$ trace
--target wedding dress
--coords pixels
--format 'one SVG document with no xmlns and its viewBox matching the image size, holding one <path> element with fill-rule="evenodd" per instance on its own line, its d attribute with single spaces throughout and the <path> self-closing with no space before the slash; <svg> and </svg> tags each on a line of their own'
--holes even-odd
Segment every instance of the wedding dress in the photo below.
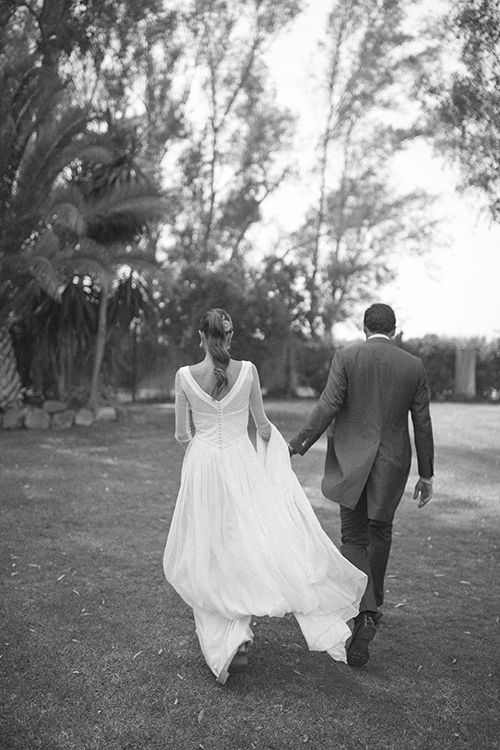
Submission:
<svg viewBox="0 0 500 750">
<path fill-rule="evenodd" d="M 366 576 L 344 558 L 323 530 L 291 467 L 287 445 L 277 429 L 270 423 L 265 415 L 257 372 L 253 364 L 243 361 L 233 388 L 220 400 L 215 400 L 200 387 L 187 366 L 178 371 L 176 379 L 176 439 L 188 443 L 181 474 L 181 483 L 164 554 L 164 570 L 167 580 L 193 609 L 197 633 L 206 662 L 221 683 L 226 681 L 230 663 L 241 643 L 254 639 L 250 626 L 251 616 L 282 616 L 290 611 L 295 615 L 310 649 L 326 651 L 336 660 L 346 661 L 345 642 L 351 633 L 346 621 L 358 614 L 359 603 L 366 586 Z M 253 446 L 248 433 L 249 408 L 257 428 L 257 447 Z M 191 421 L 196 429 L 192 436 Z"/>
</svg>

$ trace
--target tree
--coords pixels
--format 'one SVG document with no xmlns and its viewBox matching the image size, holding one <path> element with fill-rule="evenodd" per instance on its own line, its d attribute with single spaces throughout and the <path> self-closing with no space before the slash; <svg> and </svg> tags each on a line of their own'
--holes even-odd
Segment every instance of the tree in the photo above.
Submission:
<svg viewBox="0 0 500 750">
<path fill-rule="evenodd" d="M 374 290 L 395 277 L 395 266 L 400 255 L 410 252 L 422 252 L 428 245 L 434 224 L 428 215 L 430 197 L 421 191 L 397 195 L 391 187 L 388 172 L 379 165 L 393 153 L 387 131 L 382 140 L 375 134 L 369 143 L 357 142 L 345 146 L 345 156 L 338 186 L 325 193 L 321 233 L 318 237 L 318 208 L 311 209 L 304 226 L 293 240 L 300 248 L 299 254 L 306 272 L 307 284 L 311 302 L 306 316 L 313 335 L 328 336 L 333 325 L 344 320 L 360 302 L 371 300 Z M 325 252 L 318 259 L 314 286 L 311 282 L 313 250 L 318 244 Z M 397 144 L 400 134 L 396 132 L 393 137 Z"/>
<path fill-rule="evenodd" d="M 25 292 L 31 278 L 53 298 L 60 296 L 60 281 L 54 273 L 49 259 L 54 249 L 44 231 L 44 221 L 51 189 L 64 171 L 76 158 L 103 159 L 102 137 L 89 131 L 90 112 L 84 107 L 72 105 L 66 94 L 66 88 L 58 73 L 56 64 L 57 50 L 52 35 L 53 27 L 49 21 L 50 11 L 62 5 L 47 0 L 39 10 L 39 15 L 18 3 L 10 3 L 2 7 L 4 25 L 0 37 L 0 321 L 4 341 L 13 321 L 23 314 L 22 305 L 26 300 Z M 0 400 L 5 403 L 6 398 L 14 398 L 18 381 L 14 360 L 3 364 L 4 375 L 11 373 L 10 383 L 3 379 Z M 54 39 L 64 46 L 66 40 L 63 23 Z M 3 347 L 2 357 L 12 356 L 10 347 Z"/>
<path fill-rule="evenodd" d="M 302 297 L 295 289 L 296 265 L 271 256 L 265 260 L 262 267 L 250 269 L 242 260 L 207 266 L 203 264 L 192 264 L 181 267 L 166 296 L 166 302 L 159 311 L 162 340 L 167 341 L 173 358 L 184 362 L 195 359 L 200 354 L 199 347 L 198 325 L 202 314 L 211 307 L 222 307 L 230 313 L 233 319 L 235 333 L 232 343 L 232 354 L 239 359 L 250 359 L 259 367 L 265 388 L 279 395 L 293 395 L 296 389 L 294 359 L 297 339 L 300 335 L 300 325 Z"/>
<path fill-rule="evenodd" d="M 108 134 L 113 125 L 110 103 L 107 110 L 107 129 L 91 107 L 92 97 L 89 91 L 83 106 L 72 103 L 83 92 L 74 90 L 81 82 L 75 72 L 78 67 L 94 62 L 94 84 L 98 84 L 100 68 L 106 56 L 107 44 L 116 38 L 116 28 L 129 29 L 128 41 L 124 55 L 130 52 L 133 33 L 130 24 L 131 14 L 139 21 L 151 10 L 162 6 L 157 0 L 142 3 L 138 12 L 133 2 L 75 4 L 51 0 L 44 0 L 32 7 L 16 2 L 2 4 L 1 17 L 3 24 L 0 39 L 0 238 L 0 319 L 7 328 L 32 308 L 31 303 L 42 288 L 52 299 L 61 300 L 63 287 L 69 281 L 56 272 L 69 260 L 60 258 L 61 246 L 51 224 L 50 208 L 54 188 L 79 164 L 109 166 L 111 161 L 115 176 L 108 171 L 107 179 L 114 180 L 122 165 Z M 134 210 L 139 221 L 146 213 L 147 194 L 127 196 L 136 203 Z M 16 380 L 5 383 L 6 373 L 16 373 L 11 360 L 11 366 L 5 366 L 2 387 L 11 394 Z M 53 313 L 49 306 L 43 308 L 49 316 Z M 80 206 L 73 206 L 75 220 Z M 4 346 L 3 356 L 12 349 Z M 65 210 L 71 212 L 71 201 Z"/>
<path fill-rule="evenodd" d="M 69 401 L 90 375 L 88 351 L 93 342 L 96 325 L 97 298 L 88 280 L 75 277 L 65 287 L 58 300 L 54 300 L 33 282 L 23 304 L 24 315 L 13 324 L 11 332 L 17 356 L 19 374 L 28 399 L 37 402 L 48 396 L 63 401 Z"/>
<path fill-rule="evenodd" d="M 500 7 L 496 0 L 462 0 L 452 12 L 451 27 L 459 45 L 462 65 L 452 77 L 451 84 L 446 91 L 445 96 L 441 94 L 442 89 L 433 92 L 437 99 L 441 128 L 444 124 L 445 132 L 437 131 L 445 137 L 438 137 L 439 144 L 447 153 L 451 153 L 463 167 L 463 181 L 466 186 L 477 188 L 485 193 L 494 219 L 500 218 Z"/>
<path fill-rule="evenodd" d="M 111 383 L 131 390 L 132 400 L 136 401 L 137 387 L 141 375 L 149 372 L 152 350 L 157 356 L 162 349 L 158 344 L 159 304 L 162 300 L 157 301 L 159 281 L 156 277 L 152 282 L 140 272 L 134 271 L 120 279 L 108 309 L 108 336 L 107 347 L 103 363 L 103 372 Z"/>
<path fill-rule="evenodd" d="M 17 369 L 17 365 L 11 339 L 8 330 L 4 327 L 0 327 L 0 410 L 14 403 L 20 398 L 21 390 L 21 383 Z"/>
<path fill-rule="evenodd" d="M 180 210 L 173 231 L 172 243 L 176 257 L 205 263 L 237 257 L 242 251 L 249 228 L 259 220 L 261 204 L 280 184 L 288 170 L 278 155 L 290 128 L 290 116 L 276 107 L 266 86 L 263 54 L 270 39 L 298 10 L 295 0 L 250 0 L 196 0 L 190 7 L 187 23 L 190 35 L 190 46 L 194 51 L 191 95 L 186 107 L 193 113 L 189 121 L 189 139 L 180 159 L 182 182 L 179 204 Z"/>
<path fill-rule="evenodd" d="M 89 276 L 97 285 L 99 292 L 99 302 L 94 361 L 90 387 L 89 406 L 96 408 L 99 401 L 99 379 L 106 345 L 108 306 L 115 287 L 118 283 L 122 269 L 138 269 L 151 270 L 157 267 L 154 247 L 146 241 L 141 242 L 141 236 L 145 235 L 150 224 L 165 214 L 167 203 L 156 187 L 135 170 L 132 162 L 120 159 L 118 165 L 112 164 L 102 168 L 91 167 L 80 175 L 78 180 L 74 179 L 53 197 L 51 232 L 58 242 L 61 249 L 58 257 L 60 270 L 68 275 Z"/>
<path fill-rule="evenodd" d="M 404 30 L 406 4 L 398 0 L 355 0 L 335 0 L 327 21 L 327 38 L 323 48 L 327 63 L 323 88 L 324 110 L 313 181 L 317 197 L 307 213 L 303 226 L 290 237 L 288 252 L 295 252 L 303 262 L 305 286 L 309 297 L 308 326 L 312 336 L 329 335 L 332 324 L 341 320 L 357 301 L 363 299 L 392 275 L 391 249 L 399 253 L 417 247 L 416 236 L 422 241 L 430 231 L 424 216 L 425 198 L 421 194 L 398 195 L 390 183 L 390 163 L 394 155 L 422 132 L 415 115 L 405 111 L 410 92 L 416 85 L 429 52 L 425 45 L 415 52 L 415 37 Z"/>
</svg>

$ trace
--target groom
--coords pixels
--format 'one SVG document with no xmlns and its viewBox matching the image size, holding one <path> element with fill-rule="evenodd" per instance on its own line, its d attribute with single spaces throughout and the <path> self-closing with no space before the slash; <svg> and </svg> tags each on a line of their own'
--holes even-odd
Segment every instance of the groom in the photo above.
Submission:
<svg viewBox="0 0 500 750">
<path fill-rule="evenodd" d="M 368 575 L 367 587 L 360 604 L 360 611 L 354 622 L 352 637 L 347 647 L 347 661 L 350 666 L 361 667 L 369 660 L 369 643 L 374 637 L 384 597 L 384 578 L 391 545 L 393 517 L 404 491 L 410 470 L 411 450 L 408 426 L 408 413 L 412 418 L 419 476 L 414 493 L 414 499 L 419 498 L 418 507 L 422 507 L 432 498 L 433 456 L 433 437 L 429 406 L 429 391 L 422 361 L 398 347 L 392 340 L 396 325 L 395 313 L 388 305 L 377 303 L 367 309 L 364 316 L 365 342 L 337 350 L 332 362 L 326 387 L 306 424 L 289 443 L 290 454 L 304 454 L 330 425 L 322 489 L 323 494 L 340 505 L 342 553 L 349 561 Z"/>
</svg>

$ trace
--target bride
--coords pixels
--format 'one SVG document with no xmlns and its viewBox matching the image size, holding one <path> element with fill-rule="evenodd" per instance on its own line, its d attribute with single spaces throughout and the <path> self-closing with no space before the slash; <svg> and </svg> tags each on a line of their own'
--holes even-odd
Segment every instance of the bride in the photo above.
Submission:
<svg viewBox="0 0 500 750">
<path fill-rule="evenodd" d="M 356 616 L 367 577 L 342 556 L 320 525 L 291 467 L 287 444 L 265 415 L 257 370 L 251 362 L 233 360 L 228 353 L 234 328 L 230 317 L 223 309 L 210 309 L 201 319 L 199 333 L 206 357 L 200 363 L 178 369 L 175 384 L 176 439 L 187 447 L 181 473 L 181 484 L 164 553 L 164 572 L 168 581 L 193 610 L 196 631 L 205 660 L 219 682 L 224 684 L 229 674 L 247 667 L 247 651 L 254 638 L 250 625 L 252 616 L 278 616 L 292 611 L 311 650 L 326 651 L 333 659 L 346 662 L 345 641 L 352 634 L 346 622 Z M 248 436 L 249 409 L 257 428 L 256 449 Z"/>
</svg>

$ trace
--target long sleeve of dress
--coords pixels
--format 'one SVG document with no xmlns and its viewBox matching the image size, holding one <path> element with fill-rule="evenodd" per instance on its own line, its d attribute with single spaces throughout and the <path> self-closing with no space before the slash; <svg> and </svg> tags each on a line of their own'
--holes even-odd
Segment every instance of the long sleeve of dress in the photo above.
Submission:
<svg viewBox="0 0 500 750">
<path fill-rule="evenodd" d="M 182 444 L 188 443 L 192 438 L 190 416 L 190 406 L 185 392 L 182 386 L 180 371 L 177 371 L 175 378 L 175 439 Z"/>
<path fill-rule="evenodd" d="M 272 430 L 272 425 L 265 413 L 258 373 L 256 368 L 252 363 L 252 383 L 250 397 L 250 410 L 259 434 L 264 440 L 268 440 L 270 438 Z"/>
</svg>

